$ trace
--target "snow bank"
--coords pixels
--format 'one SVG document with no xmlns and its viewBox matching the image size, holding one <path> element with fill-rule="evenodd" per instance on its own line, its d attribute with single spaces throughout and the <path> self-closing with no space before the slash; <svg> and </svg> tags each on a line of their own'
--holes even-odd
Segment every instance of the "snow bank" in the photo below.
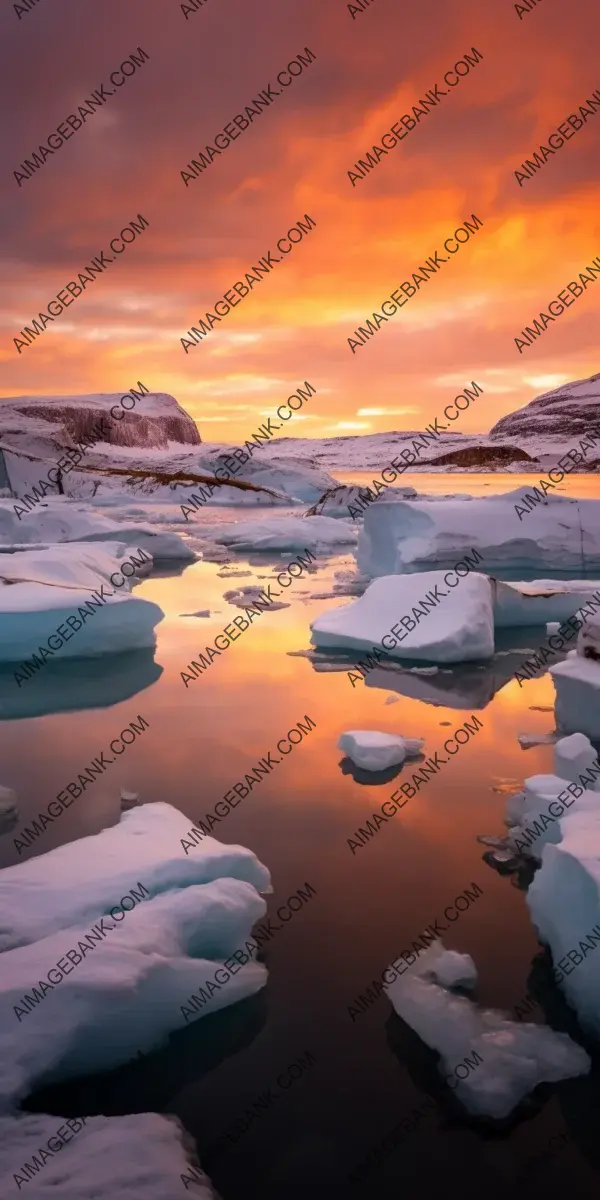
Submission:
<svg viewBox="0 0 600 1200">
<path fill-rule="evenodd" d="M 26 1194 L 31 1200 L 108 1200 L 185 1200 L 193 1183 L 192 1196 L 200 1200 L 215 1200 L 215 1193 L 195 1160 L 190 1139 L 175 1117 L 146 1113 L 112 1118 L 101 1116 L 86 1118 L 82 1128 L 79 1120 L 38 1114 L 0 1119 L 0 1182 L 5 1197 L 15 1195 L 27 1185 Z"/>
<path fill-rule="evenodd" d="M 268 517 L 251 521 L 239 522 L 232 526 L 210 527 L 210 536 L 215 542 L 243 551 L 292 551 L 309 549 L 317 553 L 325 553 L 346 545 L 355 545 L 358 535 L 352 527 L 330 517 L 287 516 L 283 517 Z"/>
<path fill-rule="evenodd" d="M 494 652 L 492 589 L 488 577 L 474 572 L 463 578 L 453 592 L 444 586 L 442 572 L 433 571 L 411 576 L 390 575 L 373 581 L 362 596 L 353 602 L 330 610 L 317 618 L 311 625 L 313 646 L 372 652 L 374 647 L 384 654 L 399 658 L 444 663 L 454 663 L 491 658 Z M 399 624 L 405 617 L 406 625 Z M 416 627 L 410 631 L 410 622 Z"/>
<path fill-rule="evenodd" d="M 368 771 L 381 771 L 395 765 L 403 763 L 407 757 L 414 757 L 419 755 L 425 743 L 423 739 L 407 739 L 403 737 L 383 732 L 382 731 L 349 731 L 341 734 L 337 747 L 344 752 L 356 766 Z"/>
<path fill-rule="evenodd" d="M 23 946 L 71 925 L 94 923 L 139 879 L 152 895 L 196 884 L 206 884 L 225 876 L 247 882 L 261 892 L 270 891 L 270 874 L 251 851 L 236 845 L 225 845 L 206 835 L 198 846 L 186 840 L 193 823 L 169 804 L 154 803 L 141 806 L 123 815 L 120 823 L 97 834 L 82 838 L 0 872 L 0 950 Z"/>
<path fill-rule="evenodd" d="M 440 1071 L 450 1082 L 453 1093 L 472 1115 L 503 1119 L 541 1082 L 552 1082 L 587 1073 L 592 1065 L 589 1056 L 565 1034 L 557 1033 L 544 1026 L 512 1021 L 496 1010 L 481 1009 L 468 998 L 451 993 L 428 977 L 435 973 L 435 959 L 424 957 L 384 988 L 396 1012 L 429 1047 L 441 1055 Z M 443 959 L 439 971 L 446 971 Z M 394 966 L 387 970 L 395 974 Z"/>
<path fill-rule="evenodd" d="M 556 691 L 555 704 L 555 718 L 557 726 L 564 733 L 580 732 L 595 740 L 600 739 L 600 661 L 571 651 L 563 661 L 548 668 Z"/>
<path fill-rule="evenodd" d="M 503 495 L 438 502 L 428 499 L 399 502 L 382 499 L 365 510 L 364 521 L 358 544 L 358 565 L 363 572 L 373 577 L 451 567 L 466 553 L 476 548 L 483 556 L 487 572 L 507 568 L 543 574 L 549 561 L 559 571 L 600 571 L 600 500 L 577 500 L 559 496 L 548 496 L 546 502 L 523 508 L 527 487 Z M 521 516 L 515 511 L 519 506 L 526 515 Z"/>
</svg>

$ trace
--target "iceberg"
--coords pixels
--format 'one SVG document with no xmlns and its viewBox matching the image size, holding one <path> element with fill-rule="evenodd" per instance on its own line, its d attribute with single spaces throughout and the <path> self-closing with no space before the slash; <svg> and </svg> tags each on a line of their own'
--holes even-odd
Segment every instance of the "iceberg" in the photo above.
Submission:
<svg viewBox="0 0 600 1200">
<path fill-rule="evenodd" d="M 442 587 L 443 576 L 440 572 L 432 571 L 410 576 L 390 575 L 374 580 L 362 596 L 352 602 L 330 610 L 316 618 L 311 625 L 313 646 L 362 651 L 377 651 L 381 656 L 439 663 L 457 663 L 490 659 L 494 652 L 494 632 L 491 582 L 486 576 L 474 572 L 461 579 L 453 593 Z M 432 603 L 439 603 L 439 608 L 431 608 Z M 406 618 L 404 628 L 400 624 Z M 435 600 L 428 599 L 435 594 Z"/>
<path fill-rule="evenodd" d="M 506 494 L 466 499 L 393 501 L 383 498 L 366 509 L 358 543 L 357 559 L 360 570 L 371 577 L 450 568 L 467 553 L 476 550 L 483 555 L 486 571 L 507 570 L 543 574 L 549 561 L 560 571 L 585 575 L 600 571 L 600 500 L 581 500 L 560 496 L 550 496 L 530 510 L 524 503 L 528 488 L 519 488 Z"/>
<path fill-rule="evenodd" d="M 23 946 L 76 924 L 89 924 L 100 918 L 139 878 L 152 895 L 194 884 L 207 884 L 225 876 L 249 883 L 259 892 L 270 892 L 270 873 L 249 849 L 235 845 L 225 845 L 206 835 L 197 846 L 189 838 L 192 822 L 168 803 L 158 802 L 139 806 L 124 814 L 119 823 L 101 832 L 58 847 L 49 852 L 0 871 L 0 950 Z"/>
<path fill-rule="evenodd" d="M 378 772 L 403 763 L 407 757 L 417 757 L 425 744 L 424 739 L 408 739 L 401 736 L 375 731 L 348 731 L 341 735 L 338 742 L 338 748 L 344 752 L 356 766 L 368 771 Z"/>
<path fill-rule="evenodd" d="M 0 1117 L 0 1182 L 3 1194 L 8 1197 L 25 1188 L 29 1200 L 91 1200 L 153 1200 L 189 1200 L 188 1187 L 196 1200 L 217 1200 L 209 1180 L 200 1167 L 192 1148 L 192 1140 L 175 1117 L 150 1112 L 113 1118 L 102 1116 L 70 1119 L 42 1114 Z"/>
</svg>

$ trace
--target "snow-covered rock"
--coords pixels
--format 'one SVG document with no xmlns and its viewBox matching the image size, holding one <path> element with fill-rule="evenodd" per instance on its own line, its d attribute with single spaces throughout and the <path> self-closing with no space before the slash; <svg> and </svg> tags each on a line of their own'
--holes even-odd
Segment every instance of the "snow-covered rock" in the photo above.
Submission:
<svg viewBox="0 0 600 1200">
<path fill-rule="evenodd" d="M 452 1092 L 473 1115 L 502 1119 L 508 1116 L 518 1103 L 542 1082 L 552 1082 L 588 1073 L 592 1063 L 587 1053 L 564 1033 L 557 1033 L 545 1026 L 509 1020 L 503 1013 L 490 1009 L 481 1009 L 468 998 L 450 992 L 411 968 L 384 988 L 394 1008 L 425 1043 L 441 1055 L 440 1071 L 452 1080 Z M 474 1065 L 469 1067 L 466 1058 Z"/>
<path fill-rule="evenodd" d="M 150 1112 L 117 1117 L 95 1116 L 83 1120 L 40 1114 L 0 1117 L 0 1188 L 7 1200 L 24 1189 L 29 1200 L 154 1200 L 189 1200 L 189 1188 L 195 1200 L 216 1200 L 210 1181 L 201 1169 L 193 1153 L 191 1140 L 176 1118 Z"/>
<path fill-rule="evenodd" d="M 564 733 L 580 732 L 595 740 L 600 739 L 600 661 L 579 655 L 576 651 L 571 651 L 563 661 L 548 668 L 555 687 L 555 717 L 557 728 Z"/>
<path fill-rule="evenodd" d="M 443 586 L 443 575 L 435 570 L 417 575 L 392 575 L 374 580 L 363 595 L 353 602 L 330 610 L 316 618 L 311 625 L 314 646 L 360 651 L 376 649 L 385 655 L 406 659 L 444 663 L 453 663 L 489 659 L 494 652 L 492 589 L 490 579 L 474 572 L 462 579 L 453 592 Z M 399 624 L 403 617 L 416 626 L 413 630 Z"/>
<path fill-rule="evenodd" d="M 569 382 L 539 396 L 523 407 L 508 414 L 499 420 L 490 431 L 490 439 L 516 442 L 531 453 L 538 456 L 553 453 L 556 461 L 567 450 L 589 435 L 600 437 L 600 374 L 587 379 Z"/>
<path fill-rule="evenodd" d="M 210 527 L 210 536 L 215 542 L 242 551 L 298 551 L 308 549 L 316 553 L 326 553 L 344 545 L 356 545 L 357 533 L 351 526 L 333 518 L 321 516 L 310 517 L 300 516 L 285 516 L 243 521 L 227 526 Z"/>
<path fill-rule="evenodd" d="M 72 925 L 94 923 L 139 879 L 152 895 L 196 884 L 206 884 L 225 876 L 249 882 L 260 892 L 270 891 L 270 874 L 252 852 L 238 845 L 225 845 L 206 835 L 197 846 L 186 840 L 193 823 L 169 804 L 158 802 L 138 807 L 123 815 L 119 823 L 101 832 L 58 847 L 49 852 L 0 871 L 0 951 L 25 945 Z"/>
<path fill-rule="evenodd" d="M 376 492 L 371 491 L 370 497 L 368 486 L 348 485 L 339 484 L 324 491 L 315 504 L 307 510 L 306 516 L 319 515 L 325 515 L 335 517 L 351 517 L 362 516 L 363 503 L 377 503 L 383 494 L 388 500 L 416 498 L 417 494 L 415 488 L 410 486 L 394 488 L 387 487 L 384 492 L 378 496 Z"/>
<path fill-rule="evenodd" d="M 418 756 L 424 745 L 424 739 L 408 739 L 401 736 L 375 731 L 355 730 L 343 733 L 339 738 L 338 746 L 356 766 L 368 771 L 383 771 L 392 766 L 403 763 L 406 758 Z"/>
<path fill-rule="evenodd" d="M 410 572 L 452 568 L 475 550 L 482 555 L 482 569 L 489 573 L 506 568 L 545 575 L 549 561 L 556 570 L 586 573 L 600 572 L 600 500 L 579 500 L 548 494 L 545 503 L 536 503 L 529 511 L 522 506 L 528 490 L 525 486 L 503 495 L 437 502 L 430 499 L 392 502 L 383 498 L 365 510 L 363 527 L 359 536 L 357 559 L 360 570 L 372 577 Z M 517 513 L 516 506 L 525 511 L 524 517 Z"/>
</svg>

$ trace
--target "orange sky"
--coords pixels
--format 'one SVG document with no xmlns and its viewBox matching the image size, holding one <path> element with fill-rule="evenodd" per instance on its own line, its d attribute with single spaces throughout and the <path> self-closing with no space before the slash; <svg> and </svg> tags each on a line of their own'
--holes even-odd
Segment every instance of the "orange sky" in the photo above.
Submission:
<svg viewBox="0 0 600 1200">
<path fill-rule="evenodd" d="M 2 395 L 125 391 L 139 379 L 153 390 L 170 392 L 192 413 L 205 440 L 239 442 L 306 379 L 318 392 L 285 429 L 290 436 L 320 436 L 422 427 L 473 379 L 486 393 L 454 426 L 463 432 L 487 431 L 497 418 L 561 382 L 595 373 L 600 286 L 592 286 L 520 356 L 513 340 L 600 251 L 600 204 L 595 172 L 600 142 L 600 111 L 520 189 L 513 173 L 600 85 L 592 54 L 600 33 L 600 9 L 588 0 L 552 0 L 542 0 L 520 19 L 509 0 L 436 0 L 413 6 L 378 0 L 353 19 L 342 0 L 209 0 L 187 20 L 175 0 L 104 0 L 101 6 L 64 1 L 38 6 L 21 19 L 5 4 L 0 21 L 4 54 L 2 111 L 12 113 L 4 140 L 3 209 Z M 354 356 L 346 338 L 474 212 L 484 223 L 480 231 Z M 20 355 L 12 339 L 140 212 L 151 226 Z M 474 46 L 483 60 L 353 189 L 346 173 L 435 83 Z M 316 60 L 186 189 L 179 173 L 220 131 L 308 45 Z M 295 224 L 307 212 L 318 224 L 187 356 L 179 340 Z M 12 173 L 140 45 L 150 60 L 19 188 Z"/>
</svg>

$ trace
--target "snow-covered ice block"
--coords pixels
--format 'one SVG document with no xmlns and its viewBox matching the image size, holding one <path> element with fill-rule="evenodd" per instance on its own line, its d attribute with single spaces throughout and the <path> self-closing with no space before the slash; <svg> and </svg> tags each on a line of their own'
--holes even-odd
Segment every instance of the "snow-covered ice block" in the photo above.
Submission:
<svg viewBox="0 0 600 1200">
<path fill-rule="evenodd" d="M 251 884 L 234 878 L 221 878 L 142 900 L 117 923 L 112 916 L 102 917 L 105 908 L 99 907 L 93 920 L 67 928 L 3 953 L 0 986 L 0 1109 L 23 1098 L 35 1086 L 114 1067 L 162 1044 L 170 1033 L 258 991 L 267 982 L 266 968 L 256 962 L 252 947 L 244 964 L 231 956 L 245 949 L 253 924 L 265 914 L 267 904 Z M 98 933 L 99 919 L 104 936 L 87 938 L 91 931 Z M 110 907 L 119 906 L 118 888 Z M 74 951 L 81 961 L 66 957 Z"/>
<path fill-rule="evenodd" d="M 594 740 L 600 739 L 600 662 L 578 655 L 575 651 L 571 651 L 564 661 L 549 667 L 556 693 L 555 704 L 555 717 L 557 728 L 565 734 L 580 732 Z"/>
<path fill-rule="evenodd" d="M 557 741 L 554 750 L 554 759 L 556 774 L 566 780 L 576 783 L 580 774 L 586 774 L 589 768 L 597 763 L 598 756 L 588 738 L 579 731 Z M 590 790 L 600 791 L 600 780 L 588 783 Z"/>
<path fill-rule="evenodd" d="M 577 812 L 561 822 L 563 835 L 560 844 L 546 846 L 541 866 L 527 891 L 526 898 L 532 920 L 541 940 L 551 948 L 554 971 L 558 971 L 558 981 L 569 1002 L 576 1010 L 580 1021 L 596 1038 L 600 1037 L 600 816 L 597 810 Z"/>
<path fill-rule="evenodd" d="M 454 592 L 444 588 L 442 572 L 433 571 L 411 576 L 390 575 L 373 581 L 364 594 L 352 603 L 330 610 L 316 618 L 311 625 L 313 646 L 370 651 L 376 648 L 386 655 L 406 659 L 444 663 L 454 663 L 491 658 L 494 652 L 492 593 L 490 580 L 484 575 L 473 573 L 461 579 Z M 411 630 L 399 624 L 404 615 L 416 626 Z M 432 595 L 437 606 L 432 609 Z"/>
<path fill-rule="evenodd" d="M 156 647 L 155 627 L 164 617 L 163 611 L 157 604 L 127 592 L 103 595 L 104 603 L 100 603 L 93 593 L 98 587 L 98 579 L 94 588 L 71 585 L 54 585 L 26 582 L 0 586 L 0 662 L 23 662 L 37 653 L 41 664 L 53 660 L 47 656 L 55 652 L 62 658 L 86 658 Z M 56 635 L 59 627 L 70 628 L 64 623 L 73 616 L 81 621 L 81 628 L 74 630 L 65 641 L 60 634 L 47 650 L 49 639 Z M 82 622 L 77 610 L 83 607 L 88 616 Z M 46 659 L 40 655 L 40 647 L 46 648 Z M 88 600 L 92 603 L 91 609 L 85 609 Z"/>
<path fill-rule="evenodd" d="M 194 823 L 169 804 L 159 802 L 139 806 L 122 815 L 119 823 L 97 834 L 79 839 L 0 872 L 0 950 L 24 945 L 74 924 L 95 922 L 140 880 L 152 895 L 195 884 L 208 883 L 221 877 L 230 877 L 249 882 L 260 892 L 271 891 L 269 871 L 250 850 L 238 845 L 225 845 L 207 835 L 196 845 L 187 838 Z"/>
<path fill-rule="evenodd" d="M 190 1138 L 175 1117 L 150 1112 L 110 1118 L 103 1116 L 87 1117 L 82 1128 L 77 1123 L 81 1118 L 70 1118 L 70 1128 L 66 1118 L 41 1114 L 0 1118 L 0 1184 L 2 1193 L 7 1199 L 23 1190 L 30 1200 L 106 1200 L 191 1200 L 215 1200 L 215 1193 L 195 1157 Z"/>
<path fill-rule="evenodd" d="M 210 535 L 214 541 L 241 551 L 300 551 L 308 549 L 316 553 L 325 553 L 336 549 L 340 546 L 356 544 L 357 534 L 352 526 L 334 518 L 322 516 L 307 517 L 303 516 L 286 516 L 282 517 L 267 517 L 250 521 L 242 521 L 228 526 L 210 527 Z"/>
<path fill-rule="evenodd" d="M 476 986 L 477 980 L 477 971 L 474 961 L 470 955 L 450 950 L 444 950 L 434 962 L 431 969 L 435 982 L 445 988 L 450 989 L 459 987 L 466 988 L 472 988 Z"/>
<path fill-rule="evenodd" d="M 408 739 L 401 736 L 377 731 L 347 731 L 341 735 L 338 742 L 338 748 L 344 752 L 356 766 L 368 771 L 381 771 L 395 765 L 403 763 L 406 758 L 417 756 L 425 744 L 423 739 Z"/>
<path fill-rule="evenodd" d="M 557 627 L 547 632 L 556 632 L 563 621 L 574 615 L 589 599 L 600 591 L 600 581 L 584 580 L 560 580 L 536 579 L 531 582 L 505 582 L 494 579 L 494 619 L 496 628 L 539 626 L 549 622 Z"/>
<path fill-rule="evenodd" d="M 384 498 L 365 509 L 363 529 L 360 534 L 357 555 L 359 568 L 371 577 L 439 568 L 450 569 L 466 553 L 477 550 L 482 554 L 486 571 L 509 567 L 513 570 L 543 573 L 550 561 L 559 571 L 600 571 L 600 500 L 581 500 L 551 495 L 522 516 L 515 510 L 522 506 L 528 488 L 524 487 L 502 495 L 464 499 L 390 501 Z"/>
<path fill-rule="evenodd" d="M 560 1080 L 587 1073 L 592 1065 L 589 1056 L 565 1034 L 557 1033 L 544 1026 L 512 1021 L 498 1011 L 480 1008 L 466 997 L 458 996 L 410 969 L 385 988 L 395 1010 L 429 1047 L 441 1055 L 440 1072 L 460 1080 L 452 1092 L 473 1115 L 502 1119 L 508 1116 L 518 1103 L 540 1083 Z M 464 1077 L 453 1074 L 461 1066 Z M 469 1069 L 465 1062 L 467 1058 L 475 1064 Z"/>
<path fill-rule="evenodd" d="M 600 661 L 600 617 L 596 616 L 589 616 L 579 633 L 576 650 L 578 655 L 591 659 L 596 662 Z"/>
<path fill-rule="evenodd" d="M 119 570 L 120 563 L 125 559 L 131 562 L 132 548 L 121 542 L 82 543 L 70 542 L 52 545 L 42 549 L 29 549 L 8 554 L 0 554 L 0 596 L 2 583 L 13 585 L 20 582 L 30 582 L 55 586 L 76 586 L 92 590 L 102 583 L 109 585 L 111 574 L 119 573 L 118 588 L 120 594 L 127 593 L 134 579 L 149 574 L 153 565 L 152 557 L 146 552 L 142 555 L 137 555 L 133 552 L 136 561 L 130 564 L 135 567 L 135 576 L 124 577 Z M 114 588 L 114 582 L 106 589 L 109 594 Z"/>
</svg>

